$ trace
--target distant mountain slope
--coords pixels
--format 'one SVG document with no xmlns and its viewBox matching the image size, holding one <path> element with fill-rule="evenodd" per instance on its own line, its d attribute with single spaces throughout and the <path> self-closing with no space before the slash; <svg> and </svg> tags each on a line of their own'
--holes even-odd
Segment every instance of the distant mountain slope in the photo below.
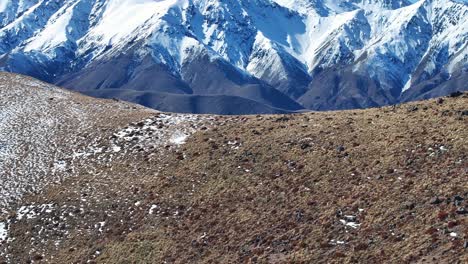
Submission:
<svg viewBox="0 0 468 264">
<path fill-rule="evenodd" d="M 141 0 L 27 0 L 15 1 L 5 0 L 0 7 L 0 69 L 25 74 L 72 89 L 98 94 L 109 94 L 92 90 L 115 89 L 129 89 L 149 93 L 167 93 L 186 96 L 170 96 L 170 99 L 194 96 L 193 100 L 223 96 L 236 96 L 233 105 L 226 99 L 218 109 L 234 109 L 239 101 L 252 101 L 253 109 L 242 109 L 242 113 L 272 108 L 289 112 L 305 108 L 322 110 L 377 106 L 445 94 L 451 91 L 468 89 L 464 83 L 468 70 L 468 7 L 466 1 L 452 0 L 421 0 L 414 3 L 404 0 L 275 0 L 240 1 L 198 0 L 167 0 L 163 1 Z M 168 102 L 153 102 L 162 110 L 168 110 Z M 192 108 L 183 108 L 188 113 Z M 252 89 L 252 93 L 243 92 Z"/>
<path fill-rule="evenodd" d="M 254 113 L 261 114 L 288 113 L 288 111 L 280 108 L 275 108 L 243 97 L 224 95 L 194 95 L 141 91 L 122 89 L 103 89 L 99 90 L 88 90 L 83 92 L 88 95 L 103 98 L 119 98 L 123 100 L 134 102 L 144 106 L 156 109 L 164 109 L 169 112 L 180 113 L 218 114 L 250 114 Z M 294 113 L 292 110 L 290 113 Z"/>
<path fill-rule="evenodd" d="M 468 199 L 466 175 L 468 167 L 468 93 L 425 101 L 373 109 L 308 113 L 288 115 L 224 116 L 163 113 L 119 101 L 89 98 L 22 76 L 0 73 L 0 263 L 308 263 L 426 263 L 466 263 Z"/>
</svg>

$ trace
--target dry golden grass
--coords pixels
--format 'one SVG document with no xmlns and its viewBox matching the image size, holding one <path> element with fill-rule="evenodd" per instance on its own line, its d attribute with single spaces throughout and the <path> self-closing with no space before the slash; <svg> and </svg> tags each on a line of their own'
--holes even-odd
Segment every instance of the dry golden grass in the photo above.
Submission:
<svg viewBox="0 0 468 264">
<path fill-rule="evenodd" d="M 285 116 L 249 116 L 217 117 L 204 129 L 196 133 L 184 145 L 138 152 L 115 158 L 107 164 L 92 161 L 76 175 L 59 184 L 49 186 L 42 194 L 26 197 L 24 204 L 56 203 L 57 208 L 45 217 L 16 221 L 9 230 L 15 239 L 8 245 L 12 263 L 22 263 L 32 259 L 49 263 L 313 263 L 468 263 L 468 222 L 462 208 L 468 209 L 468 116 L 468 94 L 455 98 L 444 98 L 442 102 L 433 100 L 377 109 L 302 114 Z M 54 217 L 65 223 L 61 233 L 52 225 L 49 231 L 38 232 L 41 226 L 47 227 Z M 103 228 L 95 224 L 106 221 Z M 69 216 L 70 208 L 78 208 Z"/>
</svg>

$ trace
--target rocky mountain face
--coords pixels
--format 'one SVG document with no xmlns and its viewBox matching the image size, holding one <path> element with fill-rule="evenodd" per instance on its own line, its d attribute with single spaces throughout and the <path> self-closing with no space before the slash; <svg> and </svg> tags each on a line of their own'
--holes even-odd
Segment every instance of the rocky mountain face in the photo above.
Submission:
<svg viewBox="0 0 468 264">
<path fill-rule="evenodd" d="M 259 0 L 252 1 L 186 0 L 63 0 L 5 0 L 0 2 L 0 66 L 2 70 L 27 74 L 48 82 L 99 97 L 116 97 L 166 111 L 229 114 L 294 112 L 305 108 L 320 110 L 370 107 L 438 96 L 458 90 L 466 90 L 468 81 L 468 6 L 464 0 L 421 0 L 413 3 L 405 0 Z"/>
<path fill-rule="evenodd" d="M 121 101 L 90 98 L 28 77 L 0 72 L 0 263 L 336 263 L 421 263 L 432 261 L 439 263 L 467 263 L 467 232 L 468 198 L 466 177 L 468 166 L 468 94 L 456 93 L 448 97 L 374 109 L 278 115 L 224 116 L 163 113 Z"/>
</svg>

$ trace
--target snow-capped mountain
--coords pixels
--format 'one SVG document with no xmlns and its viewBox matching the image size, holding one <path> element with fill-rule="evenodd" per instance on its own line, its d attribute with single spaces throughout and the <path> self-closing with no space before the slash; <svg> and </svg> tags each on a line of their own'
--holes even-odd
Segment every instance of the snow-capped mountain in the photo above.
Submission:
<svg viewBox="0 0 468 264">
<path fill-rule="evenodd" d="M 413 3 L 405 0 L 257 0 L 250 1 L 232 0 L 70 0 L 0 0 L 0 66 L 3 70 L 28 74 L 46 81 L 101 97 L 117 97 L 168 111 L 226 113 L 239 113 L 296 111 L 305 108 L 318 110 L 375 106 L 441 95 L 456 90 L 468 90 L 468 6 L 464 0 L 421 0 Z"/>
</svg>

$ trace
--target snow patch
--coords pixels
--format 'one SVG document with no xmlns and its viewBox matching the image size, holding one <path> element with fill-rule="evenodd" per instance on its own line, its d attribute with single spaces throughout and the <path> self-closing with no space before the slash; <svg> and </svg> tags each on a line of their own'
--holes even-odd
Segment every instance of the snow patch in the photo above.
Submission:
<svg viewBox="0 0 468 264">
<path fill-rule="evenodd" d="M 9 1 L 10 0 L 0 0 L 0 13 L 4 12 L 6 9 L 8 5 Z"/>
<path fill-rule="evenodd" d="M 159 209 L 159 206 L 154 204 L 152 205 L 151 206 L 149 210 L 149 214 L 154 214 L 155 210 Z"/>
<path fill-rule="evenodd" d="M 112 148 L 113 152 L 120 152 L 122 148 L 118 146 L 113 146 Z"/>
<path fill-rule="evenodd" d="M 4 241 L 8 238 L 8 235 L 7 224 L 3 222 L 0 222 L 0 243 Z"/>
<path fill-rule="evenodd" d="M 178 132 L 171 137 L 170 142 L 177 145 L 181 145 L 185 143 L 188 137 L 188 135 L 183 134 L 179 132 Z"/>
<path fill-rule="evenodd" d="M 40 215 L 44 213 L 51 213 L 54 207 L 54 204 L 44 204 L 40 205 L 33 205 L 23 206 L 18 209 L 17 214 L 16 218 L 21 221 L 23 218 L 28 219 L 33 219 Z"/>
<path fill-rule="evenodd" d="M 358 229 L 356 228 L 360 227 L 361 224 L 359 224 L 355 222 L 348 222 L 345 220 L 340 220 L 340 222 L 346 226 L 353 227 L 351 228 Z"/>
</svg>

